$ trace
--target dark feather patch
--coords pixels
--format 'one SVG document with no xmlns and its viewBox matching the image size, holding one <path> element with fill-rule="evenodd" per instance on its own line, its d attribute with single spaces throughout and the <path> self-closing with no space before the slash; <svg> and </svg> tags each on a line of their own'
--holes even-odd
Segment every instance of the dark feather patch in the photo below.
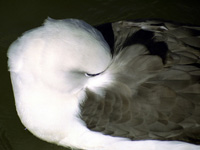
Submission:
<svg viewBox="0 0 200 150">
<path fill-rule="evenodd" d="M 114 35 L 112 27 L 112 24 L 110 23 L 106 23 L 108 24 L 104 24 L 96 26 L 94 27 L 97 29 L 101 32 L 104 38 L 110 47 L 111 51 L 111 54 L 113 54 L 113 49 L 114 51 L 113 47 L 114 49 Z"/>
<path fill-rule="evenodd" d="M 164 64 L 165 62 L 165 61 L 168 50 L 167 44 L 163 41 L 158 41 L 160 42 L 155 41 L 154 37 L 154 35 L 155 37 L 154 32 L 145 30 L 142 30 L 142 29 L 138 31 L 126 39 L 123 45 L 123 47 L 125 47 L 135 44 L 141 44 L 146 46 L 150 53 L 150 54 L 155 55 L 157 55 L 161 57 L 163 61 Z"/>
</svg>

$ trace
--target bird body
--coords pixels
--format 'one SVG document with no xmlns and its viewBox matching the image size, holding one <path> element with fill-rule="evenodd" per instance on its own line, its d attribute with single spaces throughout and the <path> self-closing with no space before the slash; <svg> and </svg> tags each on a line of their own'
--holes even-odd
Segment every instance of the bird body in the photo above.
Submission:
<svg viewBox="0 0 200 150">
<path fill-rule="evenodd" d="M 200 77 L 199 58 L 200 58 L 199 43 L 193 41 L 200 41 L 199 37 L 200 32 L 198 27 L 177 26 L 169 23 L 162 24 L 156 21 L 142 22 L 123 21 L 96 27 L 96 29 L 83 21 L 74 19 L 58 20 L 48 19 L 42 26 L 27 32 L 10 46 L 8 54 L 9 59 L 8 63 L 15 97 L 17 112 L 22 122 L 26 127 L 30 131 L 36 136 L 46 141 L 67 147 L 91 150 L 120 150 L 124 149 L 135 150 L 166 150 L 170 149 L 183 150 L 191 149 L 198 150 L 200 146 L 194 144 L 200 144 L 200 88 L 199 81 Z M 106 29 L 110 30 L 102 35 L 97 29 L 101 31 Z M 108 44 L 105 40 L 110 36 L 109 40 L 114 41 Z M 115 50 L 112 53 L 110 47 Z M 189 40 L 188 35 L 193 39 Z"/>
</svg>

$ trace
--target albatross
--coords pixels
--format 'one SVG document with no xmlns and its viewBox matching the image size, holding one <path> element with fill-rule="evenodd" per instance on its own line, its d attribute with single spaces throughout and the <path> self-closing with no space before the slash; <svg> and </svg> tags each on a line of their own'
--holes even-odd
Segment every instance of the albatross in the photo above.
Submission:
<svg viewBox="0 0 200 150">
<path fill-rule="evenodd" d="M 48 18 L 42 26 L 26 32 L 14 42 L 10 46 L 8 52 L 8 63 L 14 94 L 17 113 L 23 125 L 34 135 L 42 140 L 66 147 L 88 150 L 200 150 L 200 136 L 200 27 L 173 23 L 156 20 L 130 21 L 121 21 L 100 25 L 94 27 L 81 20 L 74 19 L 56 20 Z"/>
</svg>

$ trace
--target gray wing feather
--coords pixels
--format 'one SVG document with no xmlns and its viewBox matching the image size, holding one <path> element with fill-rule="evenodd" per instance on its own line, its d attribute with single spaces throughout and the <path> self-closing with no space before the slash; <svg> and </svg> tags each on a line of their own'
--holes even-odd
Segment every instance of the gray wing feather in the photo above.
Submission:
<svg viewBox="0 0 200 150">
<path fill-rule="evenodd" d="M 200 144 L 200 69 L 200 49 L 200 31 L 198 27 L 183 26 L 179 26 L 169 23 L 163 23 L 159 25 L 161 22 L 152 21 L 150 22 L 118 22 L 113 24 L 113 28 L 115 36 L 115 51 L 113 63 L 107 71 L 107 73 L 112 74 L 115 79 L 112 85 L 103 89 L 107 92 L 104 97 L 98 95 L 87 89 L 87 100 L 81 106 L 81 117 L 85 122 L 88 128 L 94 131 L 102 132 L 107 135 L 129 138 L 133 140 L 149 139 L 168 140 L 178 140 Z M 128 37 L 141 29 L 143 29 L 154 32 L 153 41 L 162 41 L 166 43 L 168 47 L 164 65 L 162 60 L 159 56 L 151 54 L 145 46 L 138 43 L 124 47 L 123 44 Z"/>
</svg>

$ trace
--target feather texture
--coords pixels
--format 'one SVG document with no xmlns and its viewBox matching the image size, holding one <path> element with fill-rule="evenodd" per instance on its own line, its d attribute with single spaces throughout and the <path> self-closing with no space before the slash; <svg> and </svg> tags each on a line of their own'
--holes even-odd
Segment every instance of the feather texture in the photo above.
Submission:
<svg viewBox="0 0 200 150">
<path fill-rule="evenodd" d="M 87 100 L 81 106 L 82 111 L 81 118 L 85 121 L 88 128 L 95 131 L 102 132 L 107 135 L 129 138 L 133 140 L 155 139 L 160 140 L 178 140 L 198 144 L 200 144 L 200 83 L 199 85 L 200 77 L 199 59 L 200 57 L 200 29 L 186 26 L 177 26 L 170 23 L 163 23 L 155 21 L 145 22 L 134 22 L 123 21 L 112 24 L 115 39 L 114 48 L 114 60 L 112 64 L 105 73 L 111 73 L 114 79 L 112 86 L 103 88 L 106 92 L 105 97 L 98 96 L 94 91 L 87 90 Z"/>
<path fill-rule="evenodd" d="M 17 112 L 22 122 L 30 132 L 43 140 L 67 147 L 89 150 L 120 150 L 124 149 L 133 150 L 167 150 L 171 149 L 176 150 L 198 150 L 200 142 L 200 64 L 199 27 L 176 25 L 171 23 L 156 21 L 137 22 L 131 21 L 122 21 L 110 24 L 110 23 L 96 27 L 101 33 L 93 27 L 83 21 L 74 19 L 58 20 L 49 19 L 42 26 L 27 32 L 10 46 L 8 53 L 9 60 L 8 61 L 15 99 Z M 111 49 L 109 52 L 109 45 Z"/>
</svg>

